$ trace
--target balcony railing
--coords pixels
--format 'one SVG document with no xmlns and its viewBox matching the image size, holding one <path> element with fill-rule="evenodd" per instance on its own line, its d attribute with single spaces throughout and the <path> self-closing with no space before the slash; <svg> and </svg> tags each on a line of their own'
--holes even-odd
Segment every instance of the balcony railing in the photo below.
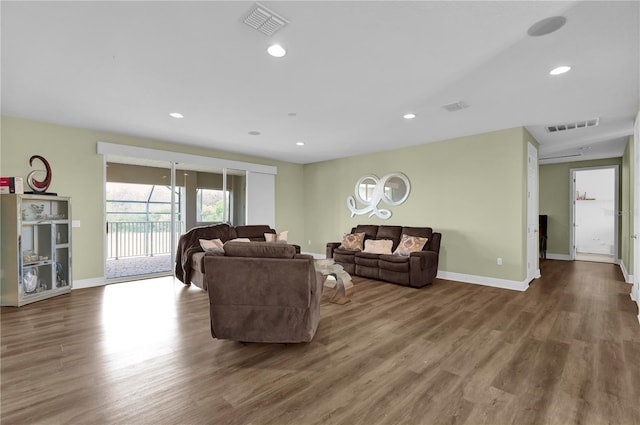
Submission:
<svg viewBox="0 0 640 425">
<path fill-rule="evenodd" d="M 108 222 L 107 227 L 108 231 L 107 238 L 107 259 L 115 259 L 142 256 L 151 256 L 163 254 L 169 254 L 175 249 L 171 245 L 171 222 Z M 182 232 L 183 222 L 176 222 L 176 241 Z"/>
</svg>

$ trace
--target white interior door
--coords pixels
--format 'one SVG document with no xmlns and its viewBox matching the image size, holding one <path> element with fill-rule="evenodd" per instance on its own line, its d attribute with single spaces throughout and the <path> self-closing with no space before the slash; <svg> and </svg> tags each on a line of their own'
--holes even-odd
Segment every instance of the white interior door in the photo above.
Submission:
<svg viewBox="0 0 640 425">
<path fill-rule="evenodd" d="M 538 153 L 536 148 L 530 143 L 528 143 L 528 161 L 527 184 L 527 280 L 530 281 L 535 278 L 540 276 L 539 268 L 538 251 L 539 236 L 538 231 L 539 222 L 538 201 Z"/>
</svg>

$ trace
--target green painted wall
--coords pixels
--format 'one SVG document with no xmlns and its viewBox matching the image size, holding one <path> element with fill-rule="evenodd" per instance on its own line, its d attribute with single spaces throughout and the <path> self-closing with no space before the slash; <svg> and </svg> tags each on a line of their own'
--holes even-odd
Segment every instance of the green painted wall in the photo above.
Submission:
<svg viewBox="0 0 640 425">
<path fill-rule="evenodd" d="M 539 169 L 540 187 L 539 213 L 548 215 L 548 233 L 547 254 L 570 255 L 570 203 L 572 198 L 570 194 L 571 187 L 570 182 L 570 169 L 575 168 L 583 168 L 613 165 L 621 165 L 621 157 L 600 160 L 580 161 L 556 164 L 541 165 Z"/>
<path fill-rule="evenodd" d="M 100 141 L 149 148 L 276 166 L 279 170 L 276 179 L 276 231 L 289 230 L 290 241 L 302 245 L 305 225 L 304 215 L 300 213 L 300 200 L 304 198 L 304 173 L 302 165 L 216 151 L 161 141 L 50 124 L 11 117 L 2 116 L 0 132 L 0 176 L 26 176 L 31 170 L 28 164 L 29 156 L 36 154 L 42 155 L 50 162 L 53 172 L 52 183 L 49 190 L 72 198 L 73 219 L 81 221 L 81 228 L 73 228 L 73 259 L 75 280 L 104 277 L 103 216 L 103 157 L 96 153 L 96 142 Z"/>
<path fill-rule="evenodd" d="M 527 140 L 536 141 L 521 128 L 509 129 L 418 146 L 306 165 L 304 209 L 307 239 L 311 240 L 308 251 L 324 253 L 326 242 L 337 241 L 356 224 L 365 223 L 432 227 L 443 234 L 439 270 L 457 273 L 519 281 L 526 278 L 526 172 Z M 365 215 L 351 217 L 346 202 L 347 197 L 354 194 L 355 183 L 364 174 L 373 173 L 380 177 L 394 171 L 404 172 L 410 180 L 412 187 L 411 194 L 405 204 L 391 208 L 393 215 L 388 221 Z M 503 257 L 503 266 L 496 265 L 497 257 Z"/>
<path fill-rule="evenodd" d="M 415 226 L 430 226 L 443 233 L 440 269 L 448 272 L 519 281 L 526 278 L 526 171 L 527 141 L 537 142 L 521 127 L 389 151 L 305 165 L 300 165 L 210 150 L 161 141 L 49 124 L 10 117 L 1 117 L 0 174 L 24 176 L 30 171 L 27 161 L 32 154 L 41 154 L 51 162 L 53 169 L 53 182 L 50 190 L 73 198 L 73 218 L 82 222 L 81 228 L 74 228 L 74 280 L 103 277 L 103 209 L 102 202 L 103 168 L 102 157 L 96 153 L 96 141 L 102 141 L 277 166 L 276 187 L 276 227 L 278 231 L 289 230 L 290 240 L 301 245 L 304 251 L 324 253 L 326 242 L 340 240 L 343 234 L 359 223 L 396 224 Z M 389 221 L 365 216 L 350 217 L 345 198 L 353 194 L 355 183 L 362 174 L 374 173 L 380 176 L 394 171 L 402 171 L 412 182 L 412 193 L 404 205 L 391 208 L 393 215 Z M 496 257 L 504 258 L 502 267 L 496 264 Z"/>
</svg>

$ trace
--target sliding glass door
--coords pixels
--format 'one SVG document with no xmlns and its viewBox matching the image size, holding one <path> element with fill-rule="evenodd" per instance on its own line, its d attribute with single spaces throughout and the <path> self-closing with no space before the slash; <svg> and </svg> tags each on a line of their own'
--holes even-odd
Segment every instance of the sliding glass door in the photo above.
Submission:
<svg viewBox="0 0 640 425">
<path fill-rule="evenodd" d="M 260 224 L 275 226 L 275 181 L 276 167 L 266 165 L 236 161 L 102 142 L 97 142 L 97 151 L 105 157 L 105 274 L 107 279 L 130 280 L 142 277 L 152 277 L 173 274 L 175 253 L 180 236 L 194 227 L 219 223 L 227 223 L 231 225 Z M 140 262 L 131 266 L 125 262 Z M 152 262 L 160 263 L 153 266 L 147 266 Z"/>
<path fill-rule="evenodd" d="M 184 232 L 183 209 L 184 188 L 177 186 L 171 188 L 171 168 L 160 167 L 160 163 L 141 165 L 111 162 L 107 164 L 107 179 L 105 187 L 105 204 L 107 241 L 106 245 L 105 278 L 110 279 L 118 279 L 145 276 L 169 275 L 173 269 L 172 254 L 175 249 L 175 239 L 171 233 L 178 234 Z"/>
</svg>

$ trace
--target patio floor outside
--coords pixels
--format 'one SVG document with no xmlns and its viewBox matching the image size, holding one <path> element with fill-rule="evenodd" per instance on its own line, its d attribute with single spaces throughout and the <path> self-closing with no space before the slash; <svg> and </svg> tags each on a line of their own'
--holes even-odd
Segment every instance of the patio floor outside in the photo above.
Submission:
<svg viewBox="0 0 640 425">
<path fill-rule="evenodd" d="M 173 264 L 171 261 L 171 256 L 169 254 L 165 255 L 144 256 L 115 259 L 108 259 L 106 262 L 106 278 L 110 279 L 161 273 L 173 273 Z"/>
</svg>

